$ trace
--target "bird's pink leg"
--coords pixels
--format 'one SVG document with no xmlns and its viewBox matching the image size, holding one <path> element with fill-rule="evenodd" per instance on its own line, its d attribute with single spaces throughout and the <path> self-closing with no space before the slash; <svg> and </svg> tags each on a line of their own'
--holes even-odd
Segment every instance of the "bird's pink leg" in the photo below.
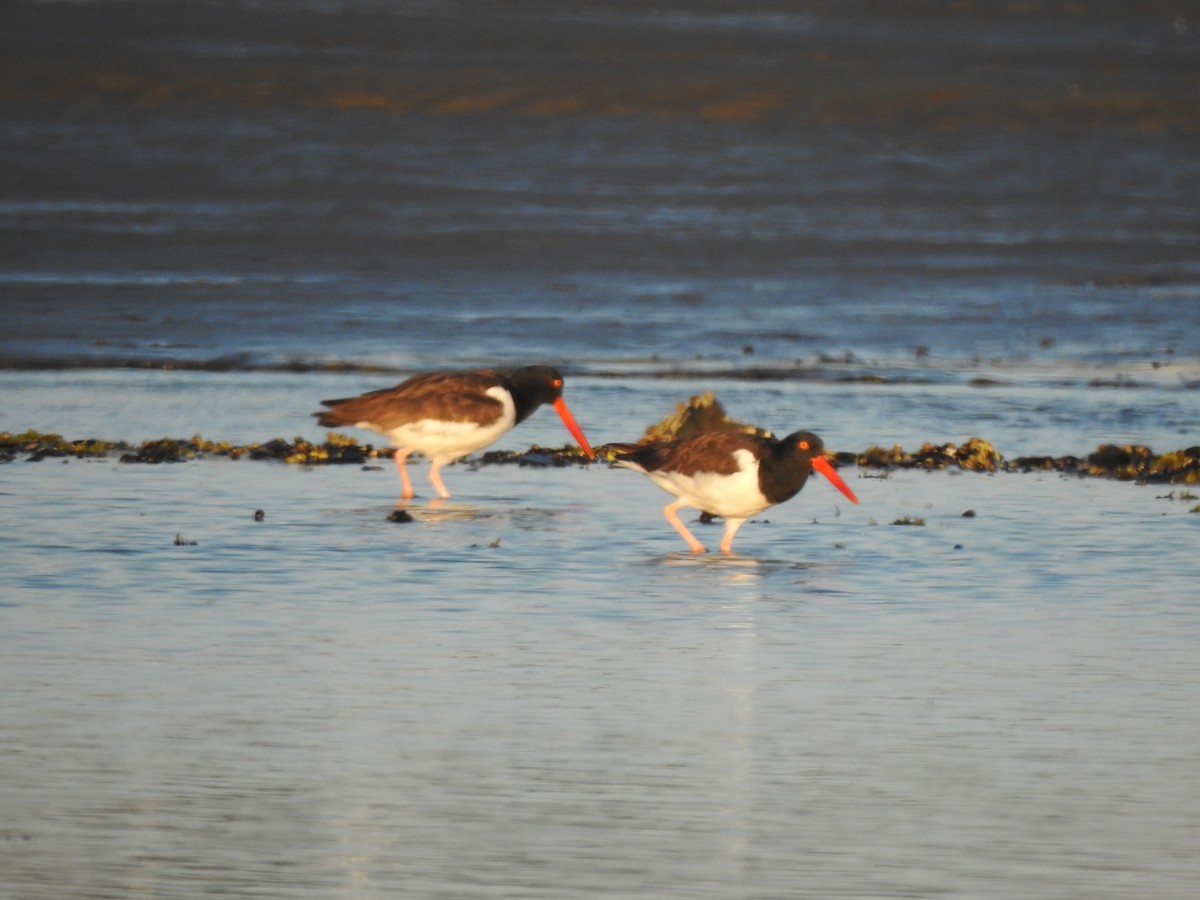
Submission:
<svg viewBox="0 0 1200 900">
<path fill-rule="evenodd" d="M 732 541 L 735 533 L 745 520 L 740 518 L 725 519 L 725 532 L 719 548 L 723 553 L 732 554 Z"/>
<path fill-rule="evenodd" d="M 413 450 L 400 448 L 396 450 L 393 457 L 398 470 L 402 488 L 400 499 L 405 500 L 412 499 L 415 495 L 406 468 L 406 459 Z"/>
<path fill-rule="evenodd" d="M 667 520 L 685 540 L 693 553 L 703 553 L 707 550 L 690 532 L 679 518 L 677 512 L 679 508 L 686 505 L 684 501 L 678 501 L 668 504 L 663 511 L 664 515 Z"/>
<path fill-rule="evenodd" d="M 441 498 L 446 499 L 452 497 L 444 485 L 440 475 L 440 464 L 435 460 L 431 462 L 429 474 L 429 479 L 432 484 Z"/>
</svg>

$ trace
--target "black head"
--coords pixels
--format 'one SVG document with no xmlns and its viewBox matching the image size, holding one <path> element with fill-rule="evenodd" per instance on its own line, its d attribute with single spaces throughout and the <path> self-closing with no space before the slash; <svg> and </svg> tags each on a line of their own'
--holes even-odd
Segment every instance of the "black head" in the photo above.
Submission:
<svg viewBox="0 0 1200 900">
<path fill-rule="evenodd" d="M 794 477 L 800 476 L 800 487 L 812 471 L 817 471 L 836 488 L 855 504 L 859 502 L 852 490 L 845 483 L 825 457 L 825 448 L 822 440 L 816 435 L 807 431 L 799 431 L 791 434 L 781 440 L 777 446 L 776 451 L 780 458 L 788 461 L 783 465 L 792 469 Z"/>
<path fill-rule="evenodd" d="M 553 367 L 540 365 L 517 368 L 508 373 L 507 378 L 517 411 L 517 421 L 521 422 L 543 404 L 552 403 L 562 396 L 564 381 L 563 376 Z"/>
<path fill-rule="evenodd" d="M 563 374 L 552 366 L 522 366 L 509 372 L 509 383 L 515 391 L 534 400 L 539 407 L 543 403 L 552 403 L 563 396 Z"/>
<path fill-rule="evenodd" d="M 779 503 L 791 498 L 803 488 L 814 467 L 813 459 L 823 459 L 824 448 L 821 439 L 810 432 L 800 430 L 772 443 L 768 457 L 760 462 L 759 479 L 762 492 L 772 503 Z"/>
<path fill-rule="evenodd" d="M 823 442 L 819 436 L 807 431 L 796 431 L 779 441 L 779 450 L 783 456 L 801 460 L 810 460 L 815 457 L 823 457 L 825 450 Z"/>
<path fill-rule="evenodd" d="M 564 378 L 555 368 L 547 366 L 529 366 L 513 370 L 507 376 L 508 386 L 513 398 L 516 414 L 516 422 L 521 422 L 543 404 L 551 404 L 584 453 L 592 459 L 595 455 L 588 441 L 563 399 Z"/>
</svg>

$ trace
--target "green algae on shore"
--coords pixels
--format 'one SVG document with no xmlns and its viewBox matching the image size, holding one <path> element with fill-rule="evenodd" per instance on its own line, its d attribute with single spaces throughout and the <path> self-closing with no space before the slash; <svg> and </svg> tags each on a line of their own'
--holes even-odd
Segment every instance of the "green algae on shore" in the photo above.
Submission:
<svg viewBox="0 0 1200 900">
<path fill-rule="evenodd" d="M 865 470 L 887 471 L 909 469 L 1023 473 L 1053 471 L 1064 474 L 1150 483 L 1200 485 L 1200 445 L 1159 454 L 1144 445 L 1103 444 L 1087 455 L 1029 456 L 1006 459 L 985 439 L 973 437 L 960 444 L 927 442 L 912 453 L 895 444 L 891 447 L 871 446 L 858 453 L 841 451 L 828 454 L 838 466 L 856 465 Z M 189 439 L 161 438 L 134 445 L 128 442 L 93 439 L 67 440 L 59 434 L 28 431 L 18 433 L 0 432 L 0 463 L 58 458 L 103 458 L 118 451 L 121 463 L 175 463 L 210 457 L 278 461 L 294 465 L 315 466 L 344 464 L 368 465 L 391 457 L 393 449 L 358 443 L 352 438 L 332 432 L 319 444 L 298 436 L 289 441 L 281 438 L 245 445 L 202 439 L 198 434 Z M 472 460 L 472 465 L 566 466 L 590 462 L 577 446 L 547 447 L 534 444 L 524 451 L 491 450 Z M 606 460 L 637 442 L 604 444 L 596 448 L 598 460 Z M 727 419 L 729 428 L 753 428 Z M 652 425 L 646 435 L 665 433 Z M 687 416 L 677 416 L 677 421 L 688 422 Z"/>
<path fill-rule="evenodd" d="M 102 457 L 115 450 L 129 449 L 129 445 L 123 443 L 94 439 L 66 440 L 60 434 L 27 430 L 19 433 L 0 432 L 0 462 L 11 462 L 20 454 L 26 454 L 25 461 L 37 461 L 49 457 Z"/>
</svg>

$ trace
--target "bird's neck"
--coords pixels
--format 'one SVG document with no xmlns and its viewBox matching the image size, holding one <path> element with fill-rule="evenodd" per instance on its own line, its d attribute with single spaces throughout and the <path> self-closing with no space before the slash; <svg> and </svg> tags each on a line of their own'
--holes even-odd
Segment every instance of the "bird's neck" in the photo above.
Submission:
<svg viewBox="0 0 1200 900">
<path fill-rule="evenodd" d="M 532 399 L 528 394 L 519 391 L 510 387 L 510 392 L 512 396 L 515 410 L 515 423 L 519 424 L 529 417 L 537 408 L 540 404 Z"/>
<path fill-rule="evenodd" d="M 766 497 L 775 504 L 791 498 L 802 489 L 811 470 L 811 464 L 809 460 L 788 452 L 785 444 L 777 443 L 772 450 L 760 463 L 759 476 L 760 488 Z"/>
</svg>

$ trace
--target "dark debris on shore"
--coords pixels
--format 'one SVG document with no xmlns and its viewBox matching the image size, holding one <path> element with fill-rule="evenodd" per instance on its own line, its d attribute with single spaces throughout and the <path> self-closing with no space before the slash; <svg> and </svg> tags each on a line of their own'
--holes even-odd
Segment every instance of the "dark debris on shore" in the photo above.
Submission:
<svg viewBox="0 0 1200 900">
<path fill-rule="evenodd" d="M 1157 454 L 1144 445 L 1103 445 L 1083 456 L 1029 456 L 1006 459 L 987 441 L 975 436 L 962 443 L 927 443 L 910 452 L 897 445 L 890 447 L 871 446 L 860 452 L 834 451 L 828 455 L 836 467 L 855 465 L 863 469 L 883 471 L 908 469 L 1022 473 L 1042 471 L 1152 483 L 1200 484 L 1200 446 Z M 122 463 L 164 464 L 216 457 L 274 461 L 308 466 L 345 464 L 368 465 L 390 460 L 392 448 L 353 443 L 353 439 L 333 433 L 325 442 L 314 443 L 300 437 L 240 445 L 194 437 L 190 439 L 163 438 L 135 444 L 95 439 L 67 440 L 58 435 L 27 431 L 19 434 L 0 433 L 0 464 L 18 461 L 36 462 L 51 458 L 107 458 L 115 454 Z M 479 466 L 511 464 L 538 467 L 559 467 L 589 464 L 590 460 L 574 445 L 551 448 L 534 445 L 523 451 L 497 450 L 483 453 L 471 462 Z M 598 461 L 611 461 L 614 455 L 633 445 L 616 443 L 595 447 Z"/>
<path fill-rule="evenodd" d="M 1022 473 L 1054 471 L 1065 474 L 1151 483 L 1200 485 L 1200 445 L 1159 454 L 1144 445 L 1102 445 L 1082 456 L 1030 456 L 1005 459 L 989 441 L 974 436 L 962 443 L 927 443 L 910 452 L 897 445 L 891 447 L 871 446 L 860 452 L 829 452 L 830 461 L 837 466 L 853 466 L 883 472 L 908 469 Z M 57 434 L 27 431 L 20 433 L 0 432 L 0 463 L 35 462 L 53 458 L 99 459 L 116 455 L 121 463 L 163 464 L 217 457 L 232 459 L 267 460 L 306 466 L 347 464 L 369 466 L 390 460 L 392 448 L 358 443 L 353 437 L 331 432 L 323 442 L 315 443 L 300 437 L 240 445 L 193 436 L 189 439 L 160 438 L 136 444 L 90 438 L 70 441 Z M 596 446 L 597 461 L 610 463 L 615 455 L 639 443 L 703 430 L 734 429 L 765 433 L 724 417 L 719 405 L 701 398 L 649 429 L 640 441 Z M 534 445 L 523 451 L 493 450 L 472 459 L 472 465 L 515 465 L 541 467 L 558 467 L 589 464 L 590 460 L 574 445 L 552 448 Z"/>
</svg>

